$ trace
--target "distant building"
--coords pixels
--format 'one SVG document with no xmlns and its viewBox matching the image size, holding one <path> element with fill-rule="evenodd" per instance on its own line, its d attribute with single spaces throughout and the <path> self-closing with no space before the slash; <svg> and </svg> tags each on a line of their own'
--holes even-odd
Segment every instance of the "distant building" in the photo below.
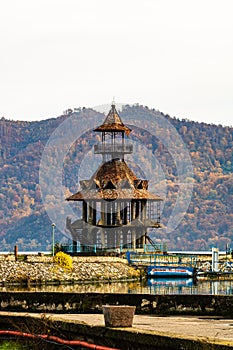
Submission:
<svg viewBox="0 0 233 350">
<path fill-rule="evenodd" d="M 77 252 L 77 244 L 81 250 L 85 250 L 87 245 L 95 245 L 95 251 L 100 250 L 112 249 L 129 250 L 144 250 L 147 239 L 147 232 L 148 228 L 160 228 L 160 204 L 162 200 L 160 197 L 148 191 L 148 180 L 144 179 L 139 179 L 129 167 L 125 161 L 125 155 L 133 153 L 133 146 L 125 143 L 125 137 L 129 135 L 131 131 L 122 121 L 113 102 L 109 112 L 103 124 L 93 131 L 101 133 L 101 143 L 94 146 L 94 153 L 102 155 L 103 162 L 90 179 L 81 181 L 80 180 L 81 190 L 67 198 L 67 201 L 77 201 L 82 202 L 82 217 L 74 222 L 67 218 L 66 226 L 72 237 L 73 241 L 72 251 Z"/>
</svg>

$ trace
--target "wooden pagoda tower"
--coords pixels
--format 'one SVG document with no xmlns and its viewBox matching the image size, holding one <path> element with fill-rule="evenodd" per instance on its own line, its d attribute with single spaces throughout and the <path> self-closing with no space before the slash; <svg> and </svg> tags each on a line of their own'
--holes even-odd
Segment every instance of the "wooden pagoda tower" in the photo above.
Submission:
<svg viewBox="0 0 233 350">
<path fill-rule="evenodd" d="M 145 249 L 148 228 L 156 228 L 160 227 L 160 205 L 162 198 L 148 191 L 148 180 L 138 178 L 125 162 L 125 155 L 133 153 L 133 146 L 125 142 L 125 137 L 129 135 L 131 131 L 122 121 L 113 102 L 111 108 L 103 124 L 93 131 L 101 133 L 101 143 L 94 145 L 94 153 L 102 155 L 103 162 L 93 175 L 89 180 L 80 181 L 81 190 L 67 198 L 67 201 L 77 201 L 82 202 L 82 218 L 79 219 L 72 223 L 71 219 L 67 218 L 66 227 L 73 239 L 73 251 L 77 251 L 77 241 L 80 242 L 81 249 L 85 250 L 85 246 L 92 245 L 98 250 L 102 250 L 119 248 L 122 250 L 132 250 L 137 251 Z"/>
</svg>

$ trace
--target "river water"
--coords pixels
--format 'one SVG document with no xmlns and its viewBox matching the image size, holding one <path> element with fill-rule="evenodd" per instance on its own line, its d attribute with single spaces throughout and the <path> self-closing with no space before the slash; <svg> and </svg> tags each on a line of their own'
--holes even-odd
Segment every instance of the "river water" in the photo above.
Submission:
<svg viewBox="0 0 233 350">
<path fill-rule="evenodd" d="M 0 287 L 0 291 L 27 291 L 60 292 L 67 292 L 86 293 L 90 292 L 105 293 L 117 293 L 140 294 L 201 294 L 224 295 L 233 295 L 233 280 L 215 280 L 199 279 L 195 284 L 192 279 L 184 279 L 186 278 L 178 279 L 167 279 L 163 278 L 161 279 L 151 279 L 140 282 L 122 282 L 100 283 L 90 283 L 70 285 L 63 285 L 31 286 L 30 288 L 15 286 Z"/>
</svg>

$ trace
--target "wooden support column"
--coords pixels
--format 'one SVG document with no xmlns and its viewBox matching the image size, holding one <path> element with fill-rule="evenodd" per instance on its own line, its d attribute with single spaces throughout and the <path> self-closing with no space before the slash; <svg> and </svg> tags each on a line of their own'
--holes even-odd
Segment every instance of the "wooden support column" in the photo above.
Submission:
<svg viewBox="0 0 233 350">
<path fill-rule="evenodd" d="M 143 223 L 146 219 L 146 201 L 141 201 L 141 215 L 142 221 Z"/>
<path fill-rule="evenodd" d="M 109 202 L 106 203 L 106 207 L 107 221 L 107 225 L 111 225 L 111 203 Z"/>
<path fill-rule="evenodd" d="M 161 202 L 159 200 L 157 203 L 157 218 L 156 219 L 159 224 L 160 222 L 160 206 Z"/>
<path fill-rule="evenodd" d="M 121 248 L 121 242 L 122 232 L 119 228 L 116 233 L 117 237 L 117 248 Z"/>
<path fill-rule="evenodd" d="M 83 201 L 82 216 L 82 220 L 85 222 L 87 222 L 87 205 L 86 201 Z"/>
<path fill-rule="evenodd" d="M 97 222 L 97 218 L 96 207 L 96 202 L 94 201 L 92 202 L 93 214 L 92 225 L 96 226 Z"/>
<path fill-rule="evenodd" d="M 135 252 L 136 248 L 136 232 L 134 228 L 131 233 L 131 235 L 132 243 L 131 241 L 132 248 Z"/>
<path fill-rule="evenodd" d="M 124 220 L 123 224 L 126 225 L 127 225 L 127 208 L 128 210 L 127 206 L 127 202 L 124 202 Z"/>
<path fill-rule="evenodd" d="M 141 245 L 143 249 L 145 245 L 146 244 L 146 232 L 145 233 L 143 232 L 142 231 L 141 241 Z M 144 229 L 146 230 L 146 228 Z"/>
<path fill-rule="evenodd" d="M 105 225 L 105 202 L 103 199 L 101 202 L 101 224 L 104 225 Z"/>
<path fill-rule="evenodd" d="M 106 244 L 105 239 L 105 232 L 103 228 L 101 228 L 100 235 L 101 244 L 102 248 L 105 248 Z"/>
<path fill-rule="evenodd" d="M 135 212 L 136 218 L 139 218 L 140 210 L 140 202 L 138 201 L 136 201 L 136 214 Z"/>
<path fill-rule="evenodd" d="M 116 225 L 118 225 L 122 224 L 121 215 L 121 204 L 122 203 L 118 202 L 116 204 L 117 209 L 116 210 Z"/>
<path fill-rule="evenodd" d="M 73 240 L 72 249 L 73 253 L 76 253 L 77 251 L 77 241 L 75 240 Z"/>
<path fill-rule="evenodd" d="M 131 204 L 131 221 L 135 220 L 136 216 L 135 203 L 136 205 L 135 201 L 132 201 Z"/>
<path fill-rule="evenodd" d="M 92 202 L 88 202 L 88 209 L 89 213 L 88 218 L 88 223 L 92 225 L 93 223 L 93 213 Z"/>
</svg>

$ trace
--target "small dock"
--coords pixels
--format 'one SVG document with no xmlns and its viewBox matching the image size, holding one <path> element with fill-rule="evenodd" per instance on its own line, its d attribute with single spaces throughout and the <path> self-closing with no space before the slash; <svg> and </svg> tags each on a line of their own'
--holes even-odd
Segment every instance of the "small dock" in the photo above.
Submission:
<svg viewBox="0 0 233 350">
<path fill-rule="evenodd" d="M 127 252 L 127 258 L 128 262 L 133 266 L 144 269 L 149 277 L 195 277 L 196 273 L 197 265 L 197 257 L 192 255 L 172 254 L 144 253 Z"/>
<path fill-rule="evenodd" d="M 222 257 L 220 261 L 219 256 L 220 254 L 217 248 L 212 248 L 212 251 L 208 254 L 212 256 L 203 260 L 203 256 L 206 256 L 206 252 L 203 253 L 202 259 L 200 252 L 189 254 L 192 252 L 180 253 L 182 252 L 165 253 L 147 253 L 127 252 L 126 255 L 128 261 L 131 265 L 145 270 L 149 278 L 150 277 L 184 277 L 188 278 L 193 277 L 193 278 L 200 277 L 214 277 L 218 278 L 221 276 L 233 277 L 233 261 L 231 261 L 225 253 L 225 255 L 221 252 Z"/>
</svg>

